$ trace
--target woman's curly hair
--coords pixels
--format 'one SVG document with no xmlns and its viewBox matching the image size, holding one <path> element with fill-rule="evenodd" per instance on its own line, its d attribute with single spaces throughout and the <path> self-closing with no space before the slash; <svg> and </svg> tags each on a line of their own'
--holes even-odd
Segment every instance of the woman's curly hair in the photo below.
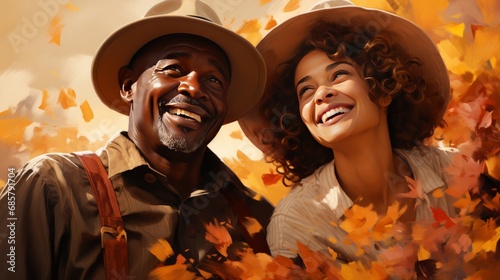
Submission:
<svg viewBox="0 0 500 280">
<path fill-rule="evenodd" d="M 301 119 L 294 84 L 295 69 L 300 60 L 312 50 L 322 50 L 332 59 L 347 57 L 361 67 L 361 74 L 369 84 L 371 100 L 377 104 L 380 99 L 389 96 L 393 99 L 387 109 L 387 118 L 392 148 L 410 149 L 432 135 L 436 126 L 444 126 L 445 122 L 441 117 L 442 108 L 447 104 L 439 92 L 439 85 L 431 85 L 423 79 L 420 67 L 421 63 L 418 58 L 411 57 L 399 46 L 391 41 L 391 34 L 381 32 L 371 37 L 355 28 L 319 20 L 312 29 L 308 37 L 301 45 L 293 58 L 279 66 L 276 72 L 276 79 L 272 85 L 270 94 L 262 104 L 261 111 L 264 117 L 271 124 L 260 141 L 271 147 L 272 153 L 267 155 L 266 161 L 273 163 L 277 168 L 277 172 L 283 175 L 283 184 L 291 185 L 312 174 L 317 168 L 333 159 L 333 150 L 321 145 L 314 139 Z"/>
</svg>

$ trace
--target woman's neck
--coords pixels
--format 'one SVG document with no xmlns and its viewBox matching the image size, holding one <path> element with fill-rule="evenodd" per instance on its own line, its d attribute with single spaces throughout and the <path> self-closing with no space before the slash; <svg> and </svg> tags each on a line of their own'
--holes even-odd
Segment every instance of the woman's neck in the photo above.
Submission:
<svg viewBox="0 0 500 280">
<path fill-rule="evenodd" d="M 399 166 L 401 159 L 396 156 L 393 151 L 388 133 L 374 133 L 371 135 L 365 135 L 356 139 L 351 139 L 333 147 L 334 152 L 336 176 L 345 193 L 357 204 L 364 205 L 373 204 L 375 211 L 380 214 L 385 214 L 388 206 L 392 204 L 395 200 L 399 200 L 395 194 L 401 192 L 406 192 L 408 188 L 404 177 L 409 173 L 405 170 L 399 170 L 394 166 Z M 405 204 L 412 203 L 406 200 Z"/>
</svg>

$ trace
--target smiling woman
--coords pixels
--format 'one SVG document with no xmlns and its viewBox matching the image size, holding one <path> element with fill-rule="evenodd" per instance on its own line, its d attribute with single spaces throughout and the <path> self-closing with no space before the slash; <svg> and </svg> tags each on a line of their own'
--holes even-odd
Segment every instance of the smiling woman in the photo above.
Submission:
<svg viewBox="0 0 500 280">
<path fill-rule="evenodd" d="M 369 258 L 381 244 L 365 244 L 365 254 L 359 255 L 356 247 L 335 242 L 346 238 L 346 233 L 334 225 L 340 223 L 351 210 L 365 207 L 382 217 L 394 206 L 398 214 L 395 220 L 405 223 L 433 221 L 433 209 L 439 209 L 451 217 L 458 213 L 453 206 L 454 198 L 448 195 L 437 197 L 431 196 L 434 191 L 446 192 L 449 175 L 443 170 L 450 165 L 456 149 L 425 146 L 425 140 L 433 135 L 435 128 L 444 125 L 443 115 L 450 99 L 450 86 L 446 67 L 436 47 L 422 29 L 404 19 L 380 10 L 367 9 L 347 4 L 343 1 L 329 1 L 330 6 L 299 15 L 286 21 L 270 31 L 258 45 L 268 68 L 268 86 L 257 117 L 251 114 L 239 121 L 243 129 L 257 143 L 277 167 L 277 172 L 284 175 L 284 182 L 292 185 L 291 192 L 278 203 L 269 226 L 267 239 L 273 256 L 296 258 L 301 244 L 328 255 L 332 247 L 340 262 Z M 375 32 L 366 27 L 385 18 L 380 29 Z M 293 40 L 283 43 L 293 33 Z M 363 219 L 362 224 L 371 222 Z"/>
</svg>

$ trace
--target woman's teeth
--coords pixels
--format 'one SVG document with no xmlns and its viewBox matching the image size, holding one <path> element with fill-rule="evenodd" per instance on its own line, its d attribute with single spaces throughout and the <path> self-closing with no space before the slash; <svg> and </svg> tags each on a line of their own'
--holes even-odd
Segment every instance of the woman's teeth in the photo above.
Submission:
<svg viewBox="0 0 500 280">
<path fill-rule="evenodd" d="M 323 115 L 321 119 L 324 124 L 329 118 L 330 118 L 338 114 L 343 114 L 347 113 L 352 110 L 351 109 L 344 107 L 339 107 L 332 109 L 328 111 L 324 114 Z"/>
</svg>

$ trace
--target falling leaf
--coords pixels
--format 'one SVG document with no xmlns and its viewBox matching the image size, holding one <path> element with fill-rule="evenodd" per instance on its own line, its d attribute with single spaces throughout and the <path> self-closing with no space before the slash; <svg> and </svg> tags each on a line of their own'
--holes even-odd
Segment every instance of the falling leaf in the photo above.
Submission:
<svg viewBox="0 0 500 280">
<path fill-rule="evenodd" d="M 455 225 L 455 224 L 446 213 L 443 209 L 439 208 L 435 208 L 431 207 L 431 210 L 433 215 L 436 222 L 434 225 L 437 225 L 443 222 L 445 223 L 445 227 L 448 228 L 449 228 Z"/>
<path fill-rule="evenodd" d="M 261 25 L 260 21 L 257 19 L 253 19 L 251 20 L 247 20 L 243 21 L 243 24 L 241 28 L 236 31 L 236 32 L 244 37 L 254 45 L 255 45 L 262 39 L 262 35 L 260 31 Z"/>
<path fill-rule="evenodd" d="M 32 121 L 26 118 L 22 117 L 13 117 L 9 118 L 4 118 L 0 119 L 0 126 L 2 129 L 0 136 L 0 140 L 6 144 L 12 147 L 16 146 L 23 142 L 23 138 L 25 131 L 28 126 L 32 124 Z M 0 114 L 6 113 L 5 111 Z"/>
<path fill-rule="evenodd" d="M 40 106 L 38 108 L 42 110 L 45 110 L 47 108 L 48 104 L 49 93 L 48 90 L 44 89 L 43 91 L 42 89 L 42 98 Z"/>
<path fill-rule="evenodd" d="M 149 247 L 149 251 L 161 262 L 163 262 L 174 253 L 172 248 L 168 241 L 167 241 L 163 239 L 159 239 L 158 242 Z"/>
<path fill-rule="evenodd" d="M 205 237 L 208 241 L 212 243 L 222 256 L 227 256 L 227 249 L 232 243 L 232 239 L 230 234 L 225 226 L 220 226 L 216 219 L 214 224 L 211 222 L 205 225 L 206 232 Z"/>
<path fill-rule="evenodd" d="M 284 12 L 291 12 L 298 9 L 300 6 L 300 0 L 289 0 L 288 2 L 283 9 Z"/>
<path fill-rule="evenodd" d="M 76 6 L 72 3 L 71 2 L 66 4 L 65 5 L 64 7 L 68 10 L 72 12 L 77 12 L 81 9 L 80 8 Z"/>
<path fill-rule="evenodd" d="M 58 99 L 58 103 L 60 104 L 63 109 L 67 109 L 71 107 L 75 107 L 77 106 L 76 99 L 76 94 L 74 90 L 70 88 L 66 89 L 61 89 L 59 95 Z"/>
<path fill-rule="evenodd" d="M 86 122 L 87 122 L 91 121 L 94 117 L 94 115 L 89 103 L 87 102 L 89 101 L 85 101 L 80 105 L 80 109 L 82 112 L 82 116 L 85 121 Z"/>
<path fill-rule="evenodd" d="M 243 134 L 241 130 L 236 130 L 232 132 L 231 133 L 229 136 L 234 139 L 237 139 L 242 140 L 243 138 Z"/>
<path fill-rule="evenodd" d="M 282 176 L 281 174 L 274 173 L 274 169 L 270 169 L 270 173 L 264 174 L 261 175 L 262 179 L 263 182 L 266 186 L 275 184 L 281 180 Z"/>
<path fill-rule="evenodd" d="M 60 17 L 58 16 L 54 16 L 51 21 L 49 27 L 49 31 L 50 39 L 49 43 L 53 43 L 59 46 L 60 46 L 60 42 L 62 29 L 63 25 Z"/>
<path fill-rule="evenodd" d="M 152 270 L 148 276 L 148 279 L 161 280 L 169 280 L 173 279 L 178 280 L 185 280 L 202 279 L 198 277 L 197 278 L 195 273 L 188 270 L 188 266 L 183 264 L 172 264 L 174 265 L 162 266 L 158 267 Z"/>
<path fill-rule="evenodd" d="M 262 231 L 263 230 L 262 226 L 257 219 L 256 219 L 252 217 L 245 217 L 245 218 L 242 222 L 245 227 L 250 235 L 252 236 L 257 233 Z"/>
<path fill-rule="evenodd" d="M 277 25 L 279 24 L 277 23 L 275 18 L 272 15 L 271 17 L 267 22 L 265 27 L 264 25 L 264 30 L 270 30 Z"/>
</svg>

